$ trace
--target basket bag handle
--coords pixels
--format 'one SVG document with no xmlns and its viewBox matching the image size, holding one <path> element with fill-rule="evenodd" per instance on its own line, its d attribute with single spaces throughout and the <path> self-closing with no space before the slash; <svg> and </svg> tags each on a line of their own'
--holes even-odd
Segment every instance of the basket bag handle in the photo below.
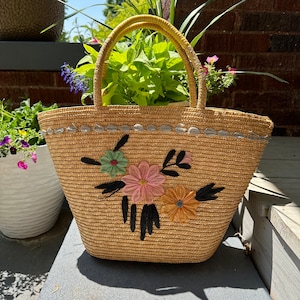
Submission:
<svg viewBox="0 0 300 300">
<path fill-rule="evenodd" d="M 129 18 L 118 25 L 110 34 L 105 41 L 98 55 L 95 68 L 94 79 L 94 103 L 97 109 L 101 109 L 102 105 L 102 80 L 105 75 L 107 67 L 106 61 L 107 61 L 112 50 L 115 45 L 123 36 L 132 31 L 138 29 L 149 29 L 157 31 L 161 33 L 171 41 L 182 59 L 187 72 L 189 89 L 190 91 L 190 107 L 204 109 L 206 105 L 206 93 L 205 76 L 200 62 L 194 50 L 187 40 L 174 26 L 164 19 L 156 16 L 148 15 L 138 15 Z M 193 67 L 198 77 L 198 101 L 197 98 L 197 90 L 195 77 L 193 71 Z"/>
</svg>

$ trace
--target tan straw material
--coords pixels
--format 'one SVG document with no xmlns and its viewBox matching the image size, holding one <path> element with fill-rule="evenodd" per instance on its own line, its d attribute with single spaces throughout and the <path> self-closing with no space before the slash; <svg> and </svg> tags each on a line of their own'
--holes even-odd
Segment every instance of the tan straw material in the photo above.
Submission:
<svg viewBox="0 0 300 300">
<path fill-rule="evenodd" d="M 110 35 L 100 51 L 95 72 L 94 89 L 95 105 L 65 108 L 44 112 L 39 115 L 39 123 L 46 136 L 46 140 L 67 199 L 80 231 L 81 237 L 87 251 L 93 256 L 105 259 L 154 262 L 180 263 L 201 262 L 206 260 L 214 254 L 250 181 L 270 135 L 273 125 L 269 118 L 232 110 L 205 107 L 206 95 L 205 84 L 201 66 L 192 48 L 184 37 L 168 22 L 160 18 L 147 15 L 141 15 L 129 19 L 120 24 Z M 161 32 L 171 40 L 182 57 L 189 76 L 191 98 L 190 107 L 178 106 L 155 107 L 123 106 L 102 106 L 101 81 L 105 73 L 105 63 L 115 43 L 132 28 L 150 28 Z M 200 84 L 197 97 L 193 68 L 197 74 Z"/>
</svg>

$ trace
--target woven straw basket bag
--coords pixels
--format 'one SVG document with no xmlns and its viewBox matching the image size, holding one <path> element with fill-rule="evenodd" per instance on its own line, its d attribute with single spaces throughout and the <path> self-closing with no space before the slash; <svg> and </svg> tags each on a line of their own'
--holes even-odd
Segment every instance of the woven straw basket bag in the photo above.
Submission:
<svg viewBox="0 0 300 300">
<path fill-rule="evenodd" d="M 155 16 L 139 15 L 128 19 L 114 29 L 102 47 L 97 60 L 94 78 L 94 105 L 90 106 L 62 108 L 41 113 L 39 117 L 40 126 L 44 132 L 61 183 L 80 232 L 82 240 L 88 253 L 99 258 L 116 260 L 177 263 L 203 262 L 214 254 L 250 181 L 264 149 L 273 126 L 269 118 L 228 109 L 206 108 L 206 94 L 205 83 L 201 65 L 193 49 L 185 38 L 168 22 Z M 190 106 L 102 106 L 101 83 L 105 73 L 106 61 L 116 42 L 128 32 L 140 28 L 147 28 L 161 32 L 173 43 L 183 60 L 187 71 L 190 91 Z M 198 94 L 196 90 L 194 70 L 199 78 Z"/>
</svg>

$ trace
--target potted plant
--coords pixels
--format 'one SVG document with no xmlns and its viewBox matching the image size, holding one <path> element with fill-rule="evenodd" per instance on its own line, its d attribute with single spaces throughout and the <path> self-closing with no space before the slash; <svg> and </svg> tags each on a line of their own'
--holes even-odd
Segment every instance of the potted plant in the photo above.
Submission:
<svg viewBox="0 0 300 300">
<path fill-rule="evenodd" d="M 12 0 L 8 1 L 4 0 L 0 0 L 0 40 L 18 40 L 25 41 L 23 40 L 40 41 L 55 41 L 59 38 L 63 28 L 64 8 L 64 4 L 55 0 L 32 0 L 28 1 Z M 55 27 L 42 34 L 39 33 L 52 23 L 58 23 Z"/>
<path fill-rule="evenodd" d="M 131 105 L 135 104 L 140 106 L 165 105 L 172 103 L 176 105 L 181 102 L 186 103 L 190 97 L 187 84 L 187 77 L 182 60 L 171 42 L 166 40 L 161 34 L 147 30 L 131 32 L 118 43 L 108 58 L 106 78 L 102 81 L 103 105 Z M 132 15 L 142 14 L 148 11 L 153 14 L 163 17 L 166 7 L 169 13 L 169 22 L 173 25 L 175 19 L 176 1 L 172 0 L 168 2 L 162 0 L 138 2 L 134 0 L 130 0 L 114 7 L 114 16 L 107 15 L 106 24 L 99 22 L 99 30 L 89 29 L 96 36 L 92 39 L 86 39 L 87 43 L 83 44 L 86 54 L 77 64 L 74 68 L 67 63 L 62 64 L 61 75 L 70 86 L 71 92 L 82 93 L 82 103 L 93 96 L 94 91 L 93 80 L 96 61 L 99 53 L 92 44 L 101 44 L 110 32 L 109 27 L 115 27 L 119 23 Z M 203 65 L 203 69 L 206 79 L 207 97 L 224 92 L 228 88 L 236 83 L 237 75 L 243 73 L 269 76 L 281 82 L 286 82 L 271 73 L 261 72 L 241 71 L 229 66 L 224 70 L 216 68 L 216 62 L 220 59 L 215 55 L 207 57 Z M 192 11 L 183 21 L 179 30 L 186 36 L 201 14 L 203 9 L 213 1 L 208 0 Z M 243 0 L 233 5 L 212 20 L 190 43 L 192 47 L 196 45 L 209 27 L 219 20 L 225 14 L 229 12 L 245 1 Z"/>
<path fill-rule="evenodd" d="M 5 235 L 11 238 L 27 238 L 36 236 L 49 230 L 55 223 L 59 214 L 64 196 L 54 168 L 53 163 L 43 136 L 42 135 L 37 120 L 37 113 L 43 111 L 57 108 L 56 104 L 49 107 L 43 106 L 41 102 L 30 105 L 30 99 L 24 100 L 20 103 L 20 107 L 12 110 L 8 101 L 3 99 L 0 103 L 0 167 L 1 171 L 0 176 L 0 231 Z"/>
</svg>

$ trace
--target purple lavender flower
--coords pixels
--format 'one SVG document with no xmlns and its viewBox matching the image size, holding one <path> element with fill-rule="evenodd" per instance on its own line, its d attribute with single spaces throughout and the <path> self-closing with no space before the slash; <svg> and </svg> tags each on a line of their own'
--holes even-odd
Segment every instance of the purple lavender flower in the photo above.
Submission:
<svg viewBox="0 0 300 300">
<path fill-rule="evenodd" d="M 83 75 L 79 75 L 69 64 L 65 63 L 61 66 L 61 75 L 66 83 L 70 85 L 70 91 L 75 93 L 76 94 L 80 91 L 84 93 L 88 91 L 89 87 L 89 81 Z"/>
</svg>

